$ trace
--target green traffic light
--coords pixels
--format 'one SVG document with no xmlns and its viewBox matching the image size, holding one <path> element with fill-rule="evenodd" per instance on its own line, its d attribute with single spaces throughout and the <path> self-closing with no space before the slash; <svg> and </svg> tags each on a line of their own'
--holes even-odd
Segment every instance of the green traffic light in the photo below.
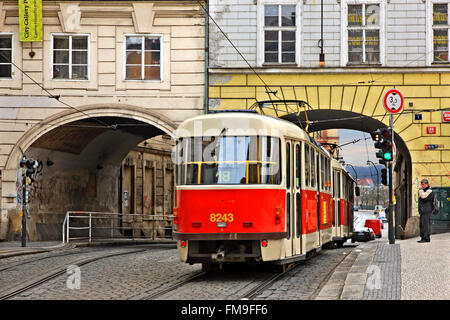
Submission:
<svg viewBox="0 0 450 320">
<path fill-rule="evenodd" d="M 392 154 L 389 152 L 385 152 L 383 155 L 383 159 L 388 161 L 392 160 Z"/>
</svg>

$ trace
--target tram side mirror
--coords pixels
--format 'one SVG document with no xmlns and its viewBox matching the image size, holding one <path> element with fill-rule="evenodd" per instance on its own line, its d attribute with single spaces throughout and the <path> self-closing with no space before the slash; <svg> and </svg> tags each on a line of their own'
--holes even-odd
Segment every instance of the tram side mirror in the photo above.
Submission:
<svg viewBox="0 0 450 320">
<path fill-rule="evenodd" d="M 360 190 L 358 186 L 356 186 L 355 189 L 355 194 L 356 196 L 360 196 Z"/>
</svg>

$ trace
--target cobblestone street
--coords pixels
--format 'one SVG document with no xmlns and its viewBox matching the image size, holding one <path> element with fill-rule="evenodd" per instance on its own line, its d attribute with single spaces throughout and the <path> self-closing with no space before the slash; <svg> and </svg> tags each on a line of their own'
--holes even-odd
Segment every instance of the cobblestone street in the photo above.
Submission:
<svg viewBox="0 0 450 320">
<path fill-rule="evenodd" d="M 74 264 L 81 259 L 116 254 L 120 255 L 101 258 L 80 267 L 80 289 L 69 289 L 67 283 L 71 274 L 65 273 L 10 298 L 16 300 L 71 300 L 148 299 L 157 292 L 168 291 L 158 296 L 158 300 L 237 300 L 274 273 L 273 268 L 265 266 L 250 266 L 228 267 L 220 271 L 201 275 L 201 265 L 190 265 L 180 262 L 175 245 L 149 245 L 95 248 L 78 248 L 34 255 L 9 258 L 0 260 L 0 287 L 7 290 L 32 280 L 58 267 L 63 268 Z M 256 297 L 257 300 L 271 300 L 312 299 L 317 295 L 319 290 L 328 279 L 331 273 L 354 248 L 352 245 L 344 248 L 325 250 L 321 251 L 318 255 L 298 265 L 269 286 Z M 174 290 L 166 290 L 179 283 L 183 284 Z M 185 283 L 184 281 L 195 275 L 200 276 Z"/>
</svg>

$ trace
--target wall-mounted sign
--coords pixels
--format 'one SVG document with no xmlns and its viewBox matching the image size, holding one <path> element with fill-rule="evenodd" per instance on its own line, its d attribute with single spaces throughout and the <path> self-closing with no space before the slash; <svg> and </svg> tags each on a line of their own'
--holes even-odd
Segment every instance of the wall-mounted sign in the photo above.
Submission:
<svg viewBox="0 0 450 320">
<path fill-rule="evenodd" d="M 19 8 L 19 25 L 20 41 L 43 41 L 42 13 L 42 0 L 18 0 Z"/>
<path fill-rule="evenodd" d="M 430 150 L 437 149 L 438 147 L 438 145 L 436 144 L 429 144 L 425 145 L 425 150 Z"/>
<path fill-rule="evenodd" d="M 450 122 L 450 111 L 443 111 L 442 114 L 442 122 L 446 123 L 449 122 Z"/>
<path fill-rule="evenodd" d="M 404 103 L 404 100 L 402 95 L 399 91 L 395 89 L 391 89 L 385 94 L 384 99 L 384 106 L 386 110 L 390 113 L 397 113 L 401 111 Z"/>
<path fill-rule="evenodd" d="M 415 114 L 415 120 L 422 120 L 422 114 Z"/>
<path fill-rule="evenodd" d="M 436 127 L 426 127 L 427 134 L 436 134 Z"/>
</svg>

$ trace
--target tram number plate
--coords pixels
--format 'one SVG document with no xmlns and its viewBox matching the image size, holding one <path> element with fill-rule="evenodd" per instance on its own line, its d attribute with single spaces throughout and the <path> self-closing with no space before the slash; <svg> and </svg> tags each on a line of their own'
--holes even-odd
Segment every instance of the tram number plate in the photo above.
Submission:
<svg viewBox="0 0 450 320">
<path fill-rule="evenodd" d="M 234 221 L 234 217 L 233 213 L 222 213 L 224 214 L 218 213 L 211 213 L 210 216 L 210 222 L 232 222 Z"/>
</svg>

